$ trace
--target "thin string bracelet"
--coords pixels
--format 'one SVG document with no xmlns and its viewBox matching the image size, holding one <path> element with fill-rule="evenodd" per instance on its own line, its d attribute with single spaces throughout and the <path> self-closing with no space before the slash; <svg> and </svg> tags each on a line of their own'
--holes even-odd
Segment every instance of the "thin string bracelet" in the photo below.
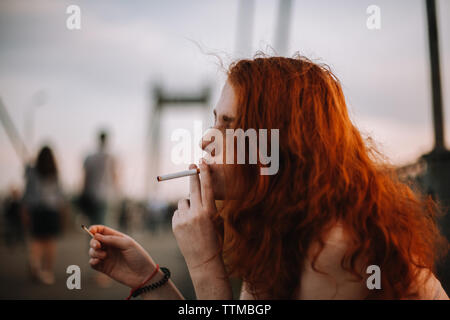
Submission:
<svg viewBox="0 0 450 320">
<path fill-rule="evenodd" d="M 142 283 L 137 287 L 133 289 L 132 288 L 129 295 L 126 299 L 126 300 L 130 300 L 130 299 L 134 293 L 136 291 L 142 287 L 156 275 L 159 270 L 159 264 L 157 264 L 155 269 L 151 275 Z"/>
<path fill-rule="evenodd" d="M 169 269 L 165 267 L 161 267 L 160 269 L 164 274 L 163 278 L 160 280 L 149 285 L 144 286 L 136 290 L 131 296 L 136 297 L 145 292 L 148 292 L 158 288 L 162 286 L 168 282 L 170 278 L 171 274 Z"/>
</svg>

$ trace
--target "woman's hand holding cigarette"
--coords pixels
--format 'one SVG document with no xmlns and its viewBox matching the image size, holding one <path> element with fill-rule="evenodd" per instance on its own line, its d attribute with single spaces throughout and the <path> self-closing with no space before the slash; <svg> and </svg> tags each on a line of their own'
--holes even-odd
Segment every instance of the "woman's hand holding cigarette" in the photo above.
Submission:
<svg viewBox="0 0 450 320">
<path fill-rule="evenodd" d="M 155 263 L 149 255 L 135 240 L 128 236 L 113 229 L 100 225 L 90 226 L 89 230 L 95 237 L 91 239 L 89 252 L 90 258 L 89 262 L 92 268 L 96 270 L 104 273 L 115 280 L 131 288 L 135 288 L 143 282 L 156 267 Z"/>
<path fill-rule="evenodd" d="M 219 250 L 218 239 L 211 218 L 217 211 L 215 204 L 210 172 L 208 167 L 203 161 L 200 165 L 200 179 L 198 174 L 190 176 L 190 198 L 179 201 L 178 208 L 175 212 L 172 219 L 172 226 L 174 234 L 188 267 L 198 299 L 232 299 L 232 292 L 221 255 L 217 254 Z M 89 251 L 91 267 L 132 288 L 138 287 L 155 269 L 156 265 L 148 253 L 131 237 L 105 226 L 91 226 L 89 230 L 94 236 L 90 243 L 91 247 Z M 144 299 L 183 299 L 182 295 L 169 279 L 169 285 L 143 295 Z M 190 169 L 195 169 L 196 165 L 191 165 Z"/>
<path fill-rule="evenodd" d="M 231 287 L 226 274 L 224 264 L 221 255 L 217 254 L 220 248 L 215 229 L 211 219 L 211 216 L 217 213 L 215 202 L 210 170 L 206 163 L 203 160 L 200 165 L 200 175 L 194 175 L 190 176 L 190 199 L 184 199 L 179 201 L 178 208 L 174 213 L 172 220 L 172 228 L 179 247 L 186 261 L 194 286 L 196 293 L 198 299 L 232 299 Z M 188 169 L 195 169 L 196 165 L 191 165 Z"/>
</svg>

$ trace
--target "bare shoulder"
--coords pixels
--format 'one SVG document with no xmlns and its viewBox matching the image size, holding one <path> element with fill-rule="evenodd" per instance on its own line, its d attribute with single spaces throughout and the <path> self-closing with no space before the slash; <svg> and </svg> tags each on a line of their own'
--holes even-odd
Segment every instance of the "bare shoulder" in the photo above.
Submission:
<svg viewBox="0 0 450 320">
<path fill-rule="evenodd" d="M 450 300 L 447 294 L 443 288 L 440 282 L 434 274 L 428 269 L 422 269 L 418 274 L 417 278 L 412 285 L 412 290 L 417 290 L 418 296 L 416 299 L 427 300 Z"/>
<path fill-rule="evenodd" d="M 339 268 L 334 268 L 338 265 L 340 265 L 342 259 L 351 244 L 351 240 L 342 223 L 336 223 L 328 230 L 323 239 L 323 248 L 318 240 L 314 241 L 309 247 L 308 256 L 305 262 L 306 266 L 311 264 L 316 256 L 316 264 L 317 269 L 325 268 L 331 271 L 342 270 Z"/>
<path fill-rule="evenodd" d="M 296 299 L 316 300 L 325 299 L 364 299 L 368 294 L 368 290 L 365 283 L 354 275 L 341 267 L 341 261 L 352 241 L 341 223 L 336 223 L 327 233 L 323 240 L 324 244 L 322 250 L 319 242 L 314 242 L 310 247 L 307 260 L 305 259 L 301 276 L 300 286 L 297 290 Z M 256 299 L 249 291 L 247 284 L 243 281 L 241 292 L 240 299 L 245 300 Z M 312 266 L 312 262 L 315 255 L 317 255 L 315 265 L 316 271 Z M 363 265 L 359 268 L 363 271 Z"/>
<path fill-rule="evenodd" d="M 301 277 L 301 285 L 298 291 L 298 299 L 364 299 L 368 294 L 368 290 L 364 281 L 342 267 L 341 263 L 350 245 L 352 240 L 341 223 L 336 223 L 328 231 L 323 240 L 323 248 L 318 241 L 311 244 L 307 257 L 304 262 L 303 271 Z M 359 274 L 363 276 L 364 266 L 357 262 L 357 267 Z M 314 257 L 315 263 L 313 268 Z"/>
</svg>

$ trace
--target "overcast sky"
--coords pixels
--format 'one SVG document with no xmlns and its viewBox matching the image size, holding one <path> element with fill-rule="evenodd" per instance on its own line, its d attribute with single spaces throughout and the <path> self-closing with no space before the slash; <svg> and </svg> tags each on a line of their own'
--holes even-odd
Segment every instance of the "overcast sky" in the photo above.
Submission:
<svg viewBox="0 0 450 320">
<path fill-rule="evenodd" d="M 244 55 L 236 47 L 237 26 L 238 0 L 166 1 L 104 1 L 0 0 L 0 95 L 21 134 L 27 136 L 26 119 L 31 113 L 35 93 L 44 91 L 47 97 L 43 105 L 35 109 L 33 142 L 27 141 L 34 154 L 43 142 L 54 147 L 64 185 L 69 192 L 80 187 L 83 158 L 95 148 L 95 134 L 100 127 L 107 127 L 112 133 L 111 149 L 119 160 L 122 185 L 125 194 L 139 197 L 144 195 L 146 142 L 152 84 L 157 82 L 172 91 L 197 92 L 205 84 L 213 87 L 214 95 L 209 110 L 213 107 L 225 79 L 215 59 L 203 52 L 219 53 L 225 63 Z M 293 0 L 292 16 L 288 46 L 290 55 L 297 51 L 315 60 L 329 64 L 343 84 L 351 117 L 364 134 L 370 134 L 395 164 L 409 163 L 432 148 L 431 102 L 425 0 L 367 1 L 309 1 Z M 450 1 L 437 1 L 440 38 L 440 51 L 447 144 L 450 138 Z M 262 50 L 269 52 L 274 43 L 278 1 L 255 0 L 251 51 Z M 161 138 L 161 173 L 179 168 L 167 162 L 171 148 L 170 134 L 174 128 L 182 127 L 193 130 L 193 120 L 203 119 L 201 108 L 182 111 L 170 109 L 163 115 Z M 23 169 L 3 128 L 0 132 L 0 192 L 11 185 L 21 185 Z M 181 179 L 160 186 L 155 196 L 169 198 L 187 194 L 187 181 Z M 67 30 L 66 25 L 66 8 L 73 3 L 81 8 L 81 30 Z M 367 8 L 372 3 L 381 8 L 381 30 L 370 30 L 366 28 Z"/>
</svg>

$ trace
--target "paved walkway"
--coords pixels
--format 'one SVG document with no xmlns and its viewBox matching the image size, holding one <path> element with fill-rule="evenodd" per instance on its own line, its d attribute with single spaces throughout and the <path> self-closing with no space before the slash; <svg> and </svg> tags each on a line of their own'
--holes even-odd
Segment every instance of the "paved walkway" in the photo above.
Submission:
<svg viewBox="0 0 450 320">
<path fill-rule="evenodd" d="M 33 282 L 28 273 L 26 248 L 18 246 L 12 251 L 7 248 L 4 243 L 0 243 L 0 299 L 123 299 L 129 294 L 129 288 L 112 281 L 110 288 L 99 288 L 94 281 L 95 270 L 91 269 L 88 263 L 88 246 L 89 236 L 81 230 L 74 229 L 59 239 L 56 267 L 56 281 L 54 285 L 49 286 Z M 145 232 L 131 235 L 152 255 L 154 260 L 162 266 L 166 266 L 172 271 L 172 279 L 186 299 L 194 299 L 195 295 L 185 262 L 178 248 L 171 230 L 168 228 L 155 235 Z M 66 286 L 67 275 L 66 268 L 70 265 L 78 265 L 81 270 L 81 290 L 69 290 Z"/>
</svg>

